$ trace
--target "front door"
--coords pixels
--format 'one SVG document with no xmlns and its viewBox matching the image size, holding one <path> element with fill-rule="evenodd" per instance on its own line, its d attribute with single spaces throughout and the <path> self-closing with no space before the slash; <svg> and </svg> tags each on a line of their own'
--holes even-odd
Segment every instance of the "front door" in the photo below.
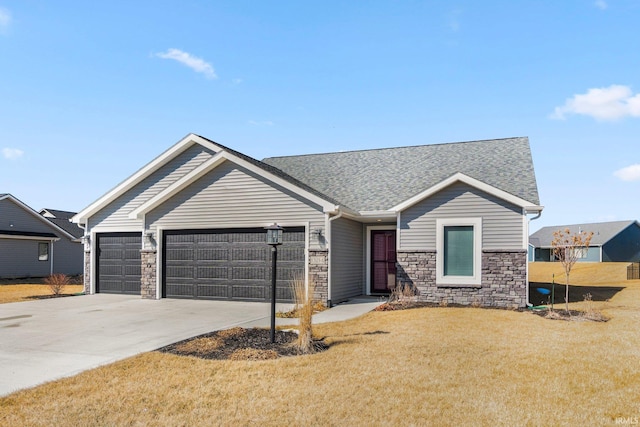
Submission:
<svg viewBox="0 0 640 427">
<path fill-rule="evenodd" d="M 396 278 L 396 230 L 371 230 L 371 284 L 370 290 L 371 294 L 388 293 L 395 286 Z"/>
</svg>

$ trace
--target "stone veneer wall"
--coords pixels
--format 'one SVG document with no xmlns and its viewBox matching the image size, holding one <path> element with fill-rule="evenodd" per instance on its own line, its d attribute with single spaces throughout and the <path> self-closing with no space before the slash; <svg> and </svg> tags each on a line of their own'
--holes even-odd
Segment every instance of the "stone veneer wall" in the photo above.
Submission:
<svg viewBox="0 0 640 427">
<path fill-rule="evenodd" d="M 328 305 L 328 250 L 309 250 L 309 281 L 315 284 L 314 300 L 323 302 Z"/>
<path fill-rule="evenodd" d="M 91 250 L 84 250 L 84 273 L 83 277 L 84 293 L 88 295 L 91 289 Z"/>
<path fill-rule="evenodd" d="M 399 285 L 414 288 L 418 293 L 417 300 L 426 302 L 469 305 L 476 304 L 483 306 L 513 308 L 524 307 L 526 303 L 526 292 L 527 252 L 523 250 L 483 250 L 482 257 L 482 285 L 470 287 L 442 286 L 436 286 L 436 251 L 397 251 L 397 279 Z"/>
<path fill-rule="evenodd" d="M 156 259 L 157 259 L 156 255 L 157 251 L 150 249 L 143 249 L 141 252 L 141 297 L 147 299 L 154 299 L 157 297 L 156 290 L 157 266 Z"/>
</svg>

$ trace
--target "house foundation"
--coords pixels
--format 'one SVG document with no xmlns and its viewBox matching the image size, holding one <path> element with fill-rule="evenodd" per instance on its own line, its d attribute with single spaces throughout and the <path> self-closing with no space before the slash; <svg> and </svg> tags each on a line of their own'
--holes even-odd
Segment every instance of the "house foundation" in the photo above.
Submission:
<svg viewBox="0 0 640 427">
<path fill-rule="evenodd" d="M 487 307 L 518 308 L 526 306 L 527 268 L 527 252 L 523 250 L 482 250 L 482 275 L 481 286 L 462 286 L 436 285 L 436 251 L 397 251 L 397 280 L 399 286 L 412 288 L 417 294 L 417 301 L 440 304 L 478 305 Z"/>
</svg>

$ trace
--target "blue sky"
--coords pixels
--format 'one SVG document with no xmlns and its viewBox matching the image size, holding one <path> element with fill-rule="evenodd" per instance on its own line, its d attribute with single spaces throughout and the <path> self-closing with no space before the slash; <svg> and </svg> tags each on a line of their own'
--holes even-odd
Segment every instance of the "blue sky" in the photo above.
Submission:
<svg viewBox="0 0 640 427">
<path fill-rule="evenodd" d="M 534 1 L 209 1 L 103 2 L 0 0 L 0 193 L 9 192 L 35 209 L 80 210 L 192 131 L 259 159 L 271 156 L 526 136 L 530 139 L 544 214 L 531 225 L 532 231 L 547 225 L 640 218 L 640 39 L 638 31 L 640 4 L 637 0 Z"/>
</svg>

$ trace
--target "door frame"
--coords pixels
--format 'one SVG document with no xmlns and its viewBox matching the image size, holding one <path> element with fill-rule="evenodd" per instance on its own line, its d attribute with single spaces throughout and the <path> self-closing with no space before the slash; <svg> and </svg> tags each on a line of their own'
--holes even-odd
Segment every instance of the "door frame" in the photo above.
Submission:
<svg viewBox="0 0 640 427">
<path fill-rule="evenodd" d="M 366 270 L 365 293 L 367 295 L 372 295 L 371 290 L 371 231 L 396 231 L 396 240 L 397 238 L 397 226 L 389 224 L 390 225 L 382 225 L 366 226 L 366 256 L 365 254 L 366 262 Z M 397 244 L 396 246 L 396 252 L 397 250 Z"/>
</svg>

